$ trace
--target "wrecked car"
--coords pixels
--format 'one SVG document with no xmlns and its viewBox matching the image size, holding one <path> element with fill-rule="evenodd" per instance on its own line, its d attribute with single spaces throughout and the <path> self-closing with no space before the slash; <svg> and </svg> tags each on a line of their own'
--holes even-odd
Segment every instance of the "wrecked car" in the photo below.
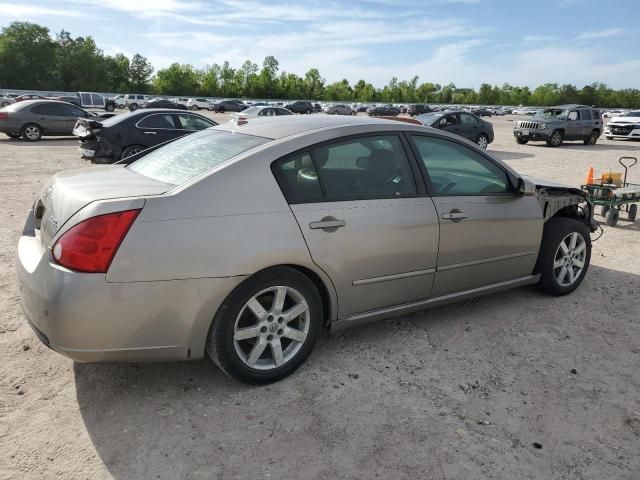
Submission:
<svg viewBox="0 0 640 480">
<path fill-rule="evenodd" d="M 241 381 L 257 384 L 272 382 L 291 374 L 307 359 L 323 328 L 338 328 L 419 310 L 524 285 L 536 285 L 549 295 L 567 295 L 579 286 L 588 271 L 591 252 L 590 232 L 595 229 L 591 205 L 581 190 L 524 177 L 480 147 L 454 134 L 407 123 L 363 117 L 318 116 L 281 116 L 238 125 L 228 123 L 186 136 L 151 151 L 143 151 L 116 164 L 54 174 L 35 201 L 18 244 L 17 266 L 22 302 L 28 321 L 42 341 L 57 352 L 79 361 L 188 360 L 209 356 L 222 371 Z"/>
</svg>

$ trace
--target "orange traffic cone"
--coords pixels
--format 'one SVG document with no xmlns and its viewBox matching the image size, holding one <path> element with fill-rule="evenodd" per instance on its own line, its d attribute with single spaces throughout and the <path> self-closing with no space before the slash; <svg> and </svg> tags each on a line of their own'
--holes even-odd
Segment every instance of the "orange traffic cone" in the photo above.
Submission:
<svg viewBox="0 0 640 480">
<path fill-rule="evenodd" d="M 589 184 L 593 184 L 594 182 L 594 168 L 592 167 L 590 167 L 587 173 L 584 183 L 588 185 Z"/>
</svg>

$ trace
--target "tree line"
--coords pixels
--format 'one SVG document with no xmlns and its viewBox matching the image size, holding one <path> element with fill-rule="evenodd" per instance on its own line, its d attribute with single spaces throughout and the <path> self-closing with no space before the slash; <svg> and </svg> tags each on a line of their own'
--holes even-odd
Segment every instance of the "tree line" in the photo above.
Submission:
<svg viewBox="0 0 640 480">
<path fill-rule="evenodd" d="M 29 22 L 14 22 L 0 32 L 0 88 L 9 89 L 144 93 L 173 96 L 194 96 L 269 99 L 291 99 L 399 103 L 430 103 L 545 106 L 567 103 L 579 103 L 603 107 L 640 108 L 640 89 L 611 89 L 606 84 L 598 82 L 579 88 L 571 84 L 548 83 L 533 89 L 505 84 L 501 86 L 482 84 L 479 89 L 457 87 L 452 83 L 445 85 L 429 82 L 420 83 L 418 75 L 406 81 L 394 77 L 381 89 L 364 80 L 352 84 L 346 79 L 328 84 L 318 70 L 313 68 L 301 76 L 281 70 L 275 57 L 267 56 L 260 65 L 248 60 L 236 68 L 226 62 L 197 69 L 191 65 L 175 63 L 154 73 L 154 68 L 144 56 L 136 54 L 129 58 L 123 54 L 105 55 L 91 37 L 72 37 L 70 33 L 64 30 L 52 37 L 48 28 Z"/>
</svg>

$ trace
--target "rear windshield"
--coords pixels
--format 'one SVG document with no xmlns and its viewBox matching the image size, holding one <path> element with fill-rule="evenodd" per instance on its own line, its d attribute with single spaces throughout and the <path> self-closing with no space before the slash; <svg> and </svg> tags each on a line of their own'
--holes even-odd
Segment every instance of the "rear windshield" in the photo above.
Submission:
<svg viewBox="0 0 640 480">
<path fill-rule="evenodd" d="M 265 138 L 216 130 L 206 130 L 192 135 L 186 136 L 150 153 L 128 166 L 132 170 L 149 178 L 174 185 L 180 185 L 236 156 L 271 140 Z"/>
</svg>

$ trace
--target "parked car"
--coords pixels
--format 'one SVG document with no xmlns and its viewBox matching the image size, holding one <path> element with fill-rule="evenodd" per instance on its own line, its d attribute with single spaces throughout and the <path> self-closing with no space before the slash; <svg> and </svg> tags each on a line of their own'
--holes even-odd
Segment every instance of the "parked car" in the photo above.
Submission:
<svg viewBox="0 0 640 480">
<path fill-rule="evenodd" d="M 262 106 L 252 106 L 240 112 L 232 113 L 230 116 L 230 122 L 240 125 L 246 124 L 251 118 L 270 117 L 292 115 L 294 114 L 292 112 L 282 107 Z"/>
<path fill-rule="evenodd" d="M 153 99 L 145 102 L 142 107 L 146 109 L 167 109 L 188 110 L 187 106 L 183 104 L 172 101 L 171 100 L 158 98 L 159 99 Z"/>
<path fill-rule="evenodd" d="M 202 98 L 189 98 L 186 103 L 187 109 L 195 111 L 202 109 L 206 110 L 210 110 L 214 107 L 209 100 Z"/>
<path fill-rule="evenodd" d="M 605 127 L 604 135 L 608 140 L 617 139 L 633 139 L 640 140 L 640 110 L 631 111 L 619 117 L 615 117 L 610 120 Z"/>
<path fill-rule="evenodd" d="M 201 359 L 207 353 L 225 373 L 243 382 L 263 384 L 288 376 L 306 360 L 324 328 L 390 317 L 523 285 L 538 285 L 543 292 L 557 296 L 571 293 L 580 285 L 589 267 L 591 251 L 590 231 L 596 231 L 590 202 L 582 190 L 522 176 L 499 159 L 454 135 L 405 123 L 366 118 L 319 116 L 303 118 L 279 117 L 238 127 L 230 123 L 202 131 L 123 161 L 126 165 L 95 167 L 56 173 L 45 185 L 29 212 L 17 249 L 16 266 L 22 305 L 29 323 L 41 341 L 59 353 L 82 362 Z"/>
<path fill-rule="evenodd" d="M 517 143 L 523 145 L 531 141 L 545 141 L 550 146 L 555 147 L 559 146 L 566 140 L 582 140 L 585 145 L 595 145 L 603 130 L 603 123 L 598 111 L 589 106 L 583 105 L 570 104 L 541 109 L 529 120 L 520 120 L 515 123 L 513 133 Z"/>
<path fill-rule="evenodd" d="M 2 108 L 16 102 L 15 98 L 2 94 L 4 95 L 0 95 L 0 108 Z"/>
<path fill-rule="evenodd" d="M 371 116 L 394 116 L 400 114 L 400 110 L 396 107 L 389 105 L 383 106 L 377 106 L 369 108 L 366 112 Z"/>
<path fill-rule="evenodd" d="M 223 100 L 218 102 L 213 105 L 213 110 L 220 113 L 231 112 L 239 112 L 245 110 L 248 106 L 239 100 Z"/>
<path fill-rule="evenodd" d="M 298 101 L 285 105 L 285 108 L 294 113 L 303 114 L 310 114 L 314 112 L 314 106 L 310 102 L 304 101 Z"/>
<path fill-rule="evenodd" d="M 186 106 L 189 100 L 189 98 L 185 97 L 180 97 L 176 98 L 172 98 L 171 101 L 173 101 L 175 103 L 181 104 Z"/>
<path fill-rule="evenodd" d="M 118 95 L 112 98 L 112 99 L 114 103 L 118 109 L 124 109 L 125 107 L 125 100 L 124 95 Z"/>
<path fill-rule="evenodd" d="M 413 104 L 408 106 L 407 113 L 412 116 L 416 116 L 431 112 L 432 111 L 429 105 L 419 104 Z"/>
<path fill-rule="evenodd" d="M 71 103 L 82 108 L 87 109 L 91 108 L 98 109 L 103 109 L 108 112 L 113 112 L 116 107 L 115 101 L 113 99 L 107 98 L 100 94 L 91 92 L 78 92 L 74 95 L 47 97 L 50 99 Z"/>
<path fill-rule="evenodd" d="M 17 102 L 29 100 L 47 99 L 46 98 L 46 97 L 40 95 L 34 94 L 23 94 L 25 95 L 20 95 L 16 97 L 15 97 L 14 101 Z"/>
<path fill-rule="evenodd" d="M 334 105 L 330 105 L 324 108 L 324 112 L 328 114 L 339 115 L 356 115 L 356 111 L 349 106 L 342 104 L 338 104 Z"/>
<path fill-rule="evenodd" d="M 486 149 L 490 143 L 494 141 L 494 132 L 492 124 L 470 113 L 462 111 L 448 111 L 421 115 L 415 118 L 424 124 L 423 125 L 447 131 L 454 134 L 459 135 L 479 145 L 482 149 Z"/>
<path fill-rule="evenodd" d="M 125 94 L 124 97 L 124 106 L 131 111 L 137 110 L 137 109 L 142 107 L 145 101 L 151 100 L 151 97 L 145 95 L 139 94 Z"/>
<path fill-rule="evenodd" d="M 0 109 L 0 131 L 12 138 L 16 139 L 21 137 L 25 140 L 31 142 L 40 140 L 42 136 L 70 136 L 78 118 L 102 118 L 94 113 L 82 109 L 70 103 L 51 100 L 26 100 L 28 101 L 17 102 Z"/>
<path fill-rule="evenodd" d="M 173 109 L 140 109 L 135 111 L 113 117 L 103 121 L 88 119 L 78 119 L 73 132 L 79 139 L 81 155 L 83 159 L 88 159 L 95 163 L 112 163 L 136 154 L 146 149 L 179 137 L 217 125 L 214 121 L 199 114 L 186 111 L 180 112 Z"/>
<path fill-rule="evenodd" d="M 470 112 L 479 117 L 490 117 L 494 114 L 493 113 L 489 108 L 483 108 L 485 107 L 481 108 L 472 109 Z"/>
</svg>

